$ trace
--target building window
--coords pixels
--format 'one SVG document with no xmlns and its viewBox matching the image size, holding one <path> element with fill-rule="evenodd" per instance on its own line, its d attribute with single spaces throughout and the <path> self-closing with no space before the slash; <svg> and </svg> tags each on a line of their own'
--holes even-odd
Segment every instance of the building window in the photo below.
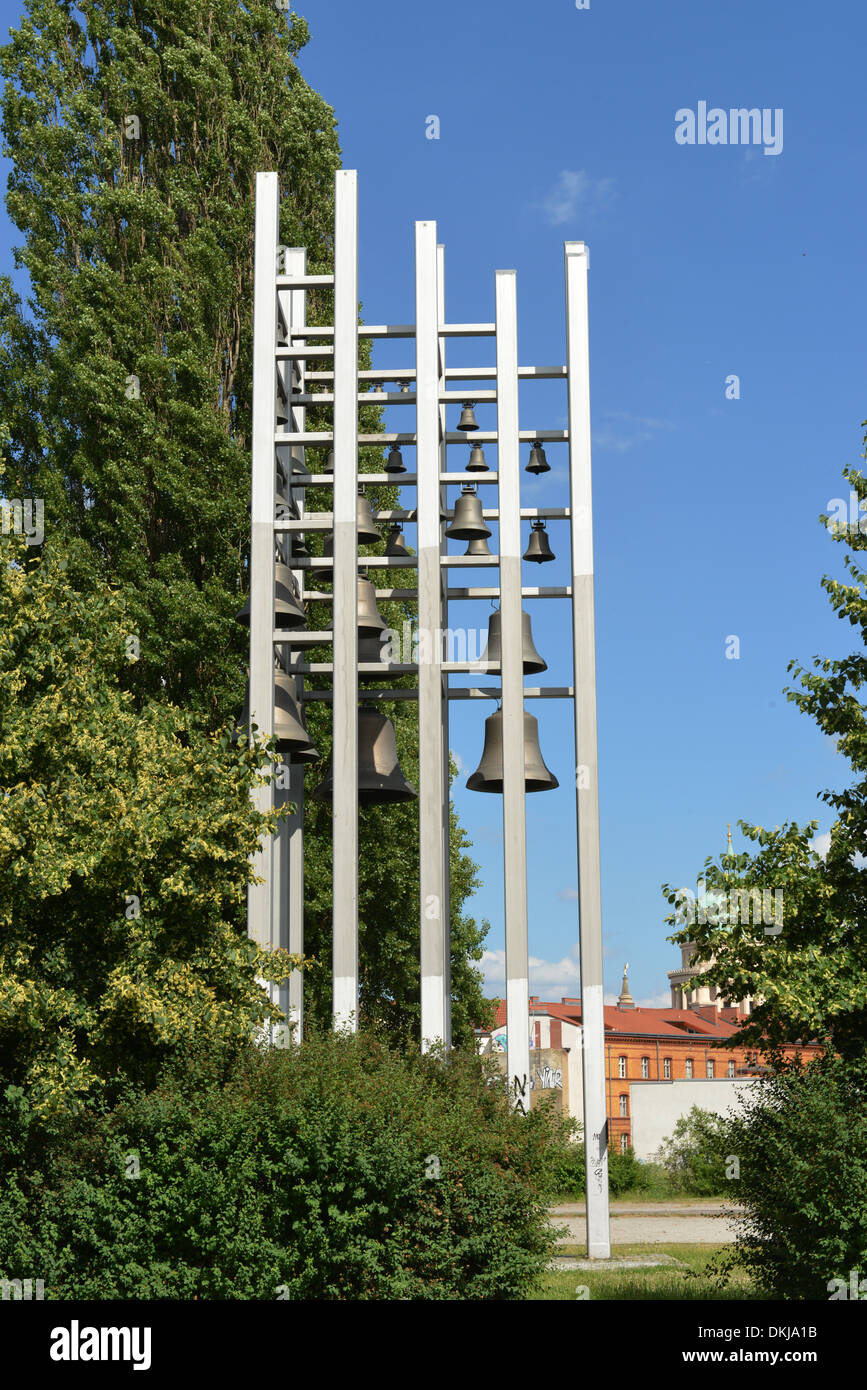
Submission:
<svg viewBox="0 0 867 1390">
<path fill-rule="evenodd" d="M 663 1059 L 663 1073 L 665 1079 L 671 1079 L 671 1058 L 667 1057 Z"/>
<path fill-rule="evenodd" d="M 625 1079 L 627 1075 L 627 1060 L 626 1056 L 619 1056 L 618 1060 L 619 1074 L 619 1079 Z"/>
<path fill-rule="evenodd" d="M 620 1138 L 620 1153 L 626 1153 L 629 1147 L 629 1137 L 628 1133 L 623 1133 Z"/>
<path fill-rule="evenodd" d="M 714 1076 L 714 1061 L 710 1059 L 706 1059 L 706 1077 L 711 1080 Z"/>
<path fill-rule="evenodd" d="M 620 1114 L 621 1117 L 628 1117 L 628 1096 L 622 1093 L 619 1098 Z"/>
<path fill-rule="evenodd" d="M 687 1058 L 685 1062 L 685 1075 L 688 1080 L 693 1078 L 693 1058 Z"/>
<path fill-rule="evenodd" d="M 649 1057 L 641 1057 L 641 1075 L 642 1079 L 649 1079 L 650 1060 Z"/>
<path fill-rule="evenodd" d="M 731 1078 L 735 1077 L 735 1061 L 731 1059 L 728 1063 L 728 1077 Z"/>
</svg>

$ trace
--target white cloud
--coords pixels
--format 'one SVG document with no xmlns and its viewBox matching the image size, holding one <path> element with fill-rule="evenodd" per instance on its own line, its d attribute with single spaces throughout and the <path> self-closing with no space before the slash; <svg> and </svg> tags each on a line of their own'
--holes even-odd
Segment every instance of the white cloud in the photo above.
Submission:
<svg viewBox="0 0 867 1390">
<path fill-rule="evenodd" d="M 538 995 L 544 1000 L 557 1001 L 563 996 L 577 996 L 579 991 L 578 944 L 558 962 L 554 962 L 531 956 L 529 960 L 529 979 L 530 993 Z M 505 950 L 485 951 L 480 964 L 484 975 L 486 992 L 501 997 L 505 997 Z"/>
<path fill-rule="evenodd" d="M 650 417 L 634 416 L 627 412 L 605 412 L 604 419 L 618 422 L 611 426 L 604 426 L 592 434 L 592 444 L 602 448 L 607 448 L 620 452 L 625 452 L 637 445 L 653 440 L 658 433 L 676 429 L 676 425 L 671 421 Z"/>
<path fill-rule="evenodd" d="M 823 859 L 826 857 L 830 847 L 831 839 L 830 831 L 818 834 L 809 844 L 810 848 Z"/>
<path fill-rule="evenodd" d="M 558 895 L 558 899 L 561 901 L 570 901 L 577 900 L 579 895 L 577 887 L 568 887 L 561 890 Z"/>
<path fill-rule="evenodd" d="M 612 178 L 592 179 L 585 171 L 562 170 L 559 175 L 555 186 L 542 202 L 541 206 L 549 223 L 554 226 L 562 225 L 580 213 L 586 214 L 597 211 L 609 202 L 614 195 L 615 182 Z"/>
</svg>

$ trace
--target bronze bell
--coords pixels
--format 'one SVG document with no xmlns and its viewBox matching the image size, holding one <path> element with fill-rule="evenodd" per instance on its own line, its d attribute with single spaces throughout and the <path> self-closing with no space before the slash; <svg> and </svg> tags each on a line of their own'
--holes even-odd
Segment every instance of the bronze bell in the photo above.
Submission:
<svg viewBox="0 0 867 1390">
<path fill-rule="evenodd" d="M 324 472 L 334 472 L 334 451 L 332 447 L 328 452 L 322 470 Z"/>
<path fill-rule="evenodd" d="M 306 541 L 305 536 L 301 533 L 294 533 L 292 540 L 292 559 L 299 559 L 310 558 L 310 553 L 306 545 Z"/>
<path fill-rule="evenodd" d="M 312 762 L 319 760 L 319 754 L 308 735 L 301 710 L 296 698 L 293 677 L 279 673 L 275 677 L 274 708 L 274 733 L 279 751 L 287 755 L 290 762 Z"/>
<path fill-rule="evenodd" d="M 293 678 L 283 673 L 275 673 L 274 706 L 274 733 L 279 751 L 287 757 L 289 762 L 312 762 L 319 760 L 319 754 L 311 741 L 297 700 Z M 249 684 L 248 680 L 239 725 L 245 728 L 249 723 Z M 232 740 L 238 742 L 238 725 Z"/>
<path fill-rule="evenodd" d="M 472 484 L 467 484 L 462 488 L 462 492 L 455 505 L 453 520 L 447 528 L 445 533 L 447 537 L 462 540 L 471 540 L 477 537 L 488 537 L 492 534 L 490 529 L 484 522 L 481 503 Z"/>
<path fill-rule="evenodd" d="M 405 473 L 406 471 L 400 449 L 395 442 L 390 447 L 389 454 L 384 466 L 384 471 L 391 473 Z"/>
<path fill-rule="evenodd" d="M 363 487 L 359 487 L 357 505 L 358 540 L 360 544 L 370 544 L 380 541 L 382 537 L 374 522 L 370 503 L 364 494 Z"/>
<path fill-rule="evenodd" d="M 290 567 L 278 561 L 275 566 L 275 583 L 274 624 L 275 628 L 299 628 L 305 626 L 306 618 L 303 606 L 299 603 L 293 576 Z M 249 596 L 244 606 L 236 616 L 237 621 L 249 627 L 250 617 L 250 602 Z"/>
<path fill-rule="evenodd" d="M 358 580 L 357 626 L 359 635 L 374 635 L 386 630 L 387 626 L 379 613 L 376 601 L 375 587 L 371 581 L 364 576 L 360 574 Z"/>
<path fill-rule="evenodd" d="M 464 553 L 464 558 L 475 556 L 484 556 L 488 557 L 493 556 L 485 537 L 479 536 L 470 540 L 467 549 Z"/>
<path fill-rule="evenodd" d="M 458 431 L 468 432 L 479 429 L 474 413 L 474 403 L 464 403 L 460 420 L 457 426 Z"/>
<path fill-rule="evenodd" d="M 476 791 L 494 793 L 503 793 L 503 712 L 499 710 L 486 719 L 484 749 L 479 766 L 466 782 L 467 788 Z M 553 789 L 559 786 L 558 780 L 544 764 L 539 744 L 537 719 L 524 710 L 524 748 L 525 791 L 529 793 Z"/>
<path fill-rule="evenodd" d="M 406 780 L 399 766 L 394 725 L 372 705 L 361 705 L 358 716 L 359 805 L 365 806 L 416 799 L 417 792 Z M 321 802 L 332 800 L 333 784 L 333 770 L 330 764 L 326 776 L 313 793 L 314 799 Z"/>
<path fill-rule="evenodd" d="M 300 512 L 297 502 L 291 498 L 287 498 L 276 492 L 274 501 L 275 509 L 275 516 L 277 520 L 292 518 L 296 520 L 300 519 Z"/>
<path fill-rule="evenodd" d="M 409 381 L 404 380 L 400 382 L 400 393 L 405 394 L 411 393 L 411 387 Z"/>
<path fill-rule="evenodd" d="M 385 552 L 386 557 L 409 557 L 409 552 L 405 544 L 401 526 L 395 523 L 390 528 L 386 540 L 387 542 Z"/>
<path fill-rule="evenodd" d="M 524 674 L 538 673 L 547 669 L 547 664 L 536 649 L 533 641 L 530 616 L 526 611 L 522 610 L 522 657 Z M 486 648 L 479 659 L 483 662 L 490 661 L 497 663 L 496 667 L 488 671 L 489 676 L 501 674 L 501 611 L 497 610 L 490 616 Z"/>
<path fill-rule="evenodd" d="M 482 446 L 475 443 L 471 448 L 470 457 L 466 467 L 466 471 L 489 471 L 489 466 L 485 458 Z"/>
<path fill-rule="evenodd" d="M 380 664 L 384 661 L 383 650 L 382 633 L 378 632 L 374 635 L 363 635 L 359 631 L 358 646 L 358 663 L 375 663 Z M 358 678 L 360 684 L 378 684 L 381 679 L 381 673 L 359 673 Z"/>
<path fill-rule="evenodd" d="M 524 553 L 522 558 L 527 561 L 542 563 L 554 560 L 555 556 L 551 549 L 544 520 L 533 521 L 531 533 L 527 549 Z"/>
<path fill-rule="evenodd" d="M 310 472 L 303 458 L 296 450 L 292 450 L 291 455 L 291 472 L 293 477 L 297 477 L 301 476 L 310 477 Z"/>
<path fill-rule="evenodd" d="M 284 400 L 278 388 L 277 394 L 276 407 L 276 419 L 278 426 L 283 425 L 287 425 L 289 421 L 289 406 L 288 401 Z"/>
<path fill-rule="evenodd" d="M 537 474 L 550 471 L 550 466 L 547 461 L 544 449 L 539 441 L 535 441 L 532 447 L 529 461 L 526 467 L 526 471 Z"/>
</svg>

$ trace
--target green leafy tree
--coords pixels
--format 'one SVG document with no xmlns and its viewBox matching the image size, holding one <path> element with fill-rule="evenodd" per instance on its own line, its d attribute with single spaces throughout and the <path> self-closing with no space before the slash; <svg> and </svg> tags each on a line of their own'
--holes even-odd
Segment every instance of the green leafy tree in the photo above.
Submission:
<svg viewBox="0 0 867 1390">
<path fill-rule="evenodd" d="M 152 1084 L 162 1063 L 196 1044 L 242 1048 L 271 1011 L 258 979 L 283 978 L 298 958 L 261 951 L 246 937 L 244 915 L 251 853 L 259 836 L 273 826 L 275 816 L 261 817 L 249 796 L 268 759 L 261 751 L 232 745 L 230 731 L 204 732 L 193 716 L 164 700 L 146 699 L 141 709 L 118 681 L 136 652 L 122 596 L 99 586 L 86 596 L 71 586 L 56 544 L 35 560 L 16 536 L 0 537 L 0 1077 L 21 1089 L 33 1111 L 42 1116 L 96 1096 L 125 1078 Z"/>
<path fill-rule="evenodd" d="M 672 1135 L 662 1143 L 659 1160 L 665 1169 L 674 1190 L 697 1196 L 715 1196 L 725 1193 L 729 1185 L 726 1175 L 727 1160 L 726 1117 L 693 1105 L 687 1114 L 677 1120 Z"/>
<path fill-rule="evenodd" d="M 216 725 L 242 700 L 245 634 L 232 620 L 244 588 L 248 545 L 252 352 L 253 204 L 256 171 L 278 170 L 281 187 L 281 243 L 306 246 L 311 274 L 332 269 L 333 178 L 340 159 L 332 110 L 302 79 L 295 60 L 309 36 L 305 21 L 265 0 L 142 0 L 134 6 L 122 0 L 27 0 L 25 16 L 2 53 L 4 149 L 11 161 L 6 207 L 25 240 L 15 259 L 28 272 L 32 293 L 27 313 L 5 280 L 0 297 L 0 411 L 7 425 L 10 484 L 44 500 L 49 527 L 82 542 L 75 563 L 86 572 L 101 573 L 126 588 L 142 652 L 134 687 L 203 708 Z M 311 317 L 322 307 L 311 292 Z"/>
<path fill-rule="evenodd" d="M 340 161 L 333 111 L 303 80 L 296 61 L 309 36 L 305 21 L 265 0 L 145 0 L 140 4 L 26 0 L 26 16 L 2 53 L 4 136 L 12 165 L 6 204 L 25 241 L 16 258 L 33 286 L 26 310 L 7 281 L 0 282 L 0 415 L 4 420 L 10 494 L 44 498 L 47 532 L 66 541 L 70 578 L 85 593 L 103 578 L 122 590 L 141 659 L 121 676 L 139 701 L 156 694 L 203 715 L 214 729 L 242 705 L 248 634 L 234 619 L 248 582 L 254 189 L 257 170 L 279 171 L 282 244 L 307 246 L 310 273 L 333 271 L 333 178 Z M 412 856 L 417 853 L 417 809 L 409 806 L 362 816 L 362 1006 L 366 1018 L 387 1018 L 397 1037 L 418 1025 L 418 907 Z M 461 911 L 475 875 L 454 815 L 452 819 L 453 983 L 456 1037 L 465 1041 L 486 1017 L 476 970 L 484 929 Z M 330 815 L 307 800 L 307 949 L 330 961 Z M 416 707 L 398 702 L 390 712 L 409 775 L 416 766 Z M 330 711 L 310 708 L 308 725 L 325 758 L 330 748 Z M 308 321 L 332 322 L 333 293 L 308 291 Z M 361 433 L 381 432 L 382 410 L 372 403 L 358 409 Z M 361 472 L 382 471 L 382 450 L 365 446 L 358 452 Z M 313 1012 L 325 1015 L 328 984 L 324 968 L 312 993 Z M 308 627 L 331 627 L 329 606 L 310 602 Z M 396 506 L 397 488 L 370 487 L 373 507 Z M 309 409 L 309 428 L 331 429 L 331 407 Z M 307 510 L 329 510 L 330 489 L 310 489 Z M 382 614 L 398 630 L 412 609 L 389 603 Z M 370 367 L 370 343 L 361 340 L 359 365 Z M 311 451 L 311 467 L 322 464 L 324 451 Z M 320 773 L 313 768 L 306 779 L 311 792 Z M 310 653 L 327 661 L 330 648 Z M 321 549 L 321 532 L 307 544 Z"/>
<path fill-rule="evenodd" d="M 682 891 L 665 884 L 662 890 L 676 910 L 667 920 L 681 929 L 669 939 L 679 944 L 696 942 L 695 962 L 706 966 L 701 977 L 734 1001 L 751 995 L 757 1002 L 748 1022 L 733 1040 L 758 1045 L 773 1054 L 784 1044 L 818 1039 L 846 1058 L 860 1058 L 867 1052 L 867 886 L 863 856 L 867 847 L 867 724 L 863 696 L 867 673 L 867 574 L 859 562 L 859 553 L 867 549 L 867 536 L 848 528 L 830 527 L 834 540 L 850 547 L 844 561 L 852 583 L 825 577 L 822 582 L 836 614 L 857 629 L 862 647 L 840 661 L 817 657 L 809 671 L 793 661 L 789 667 L 799 677 L 799 688 L 787 690 L 787 698 L 816 721 L 850 763 L 853 781 L 841 791 L 824 790 L 820 796 L 837 813 L 830 832 L 830 846 L 823 859 L 811 846 L 819 826 L 816 820 L 803 827 L 793 822 L 771 830 L 739 821 L 743 834 L 758 846 L 756 854 L 725 855 L 705 863 L 705 895 L 718 895 L 719 907 L 702 914 L 686 903 Z M 867 499 L 867 480 L 860 470 L 845 469 L 844 478 L 860 499 Z M 765 914 L 759 907 L 762 893 L 779 893 L 780 914 Z"/>
</svg>

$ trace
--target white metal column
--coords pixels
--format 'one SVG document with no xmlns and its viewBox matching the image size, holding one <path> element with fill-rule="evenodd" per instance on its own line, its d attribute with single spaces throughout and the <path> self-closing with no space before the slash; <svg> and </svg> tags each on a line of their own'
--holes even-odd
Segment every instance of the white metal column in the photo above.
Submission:
<svg viewBox="0 0 867 1390">
<path fill-rule="evenodd" d="M 262 735 L 270 736 L 273 730 L 274 706 L 274 669 L 273 626 L 275 573 L 274 564 L 276 371 L 277 304 L 276 287 L 279 210 L 279 185 L 277 173 L 261 172 L 256 175 L 253 329 L 252 453 L 251 510 L 249 713 Z M 273 841 L 265 834 L 253 859 L 253 871 L 262 882 L 248 886 L 248 933 L 261 947 L 270 948 L 272 936 Z M 253 802 L 262 813 L 273 807 L 273 783 L 253 788 Z"/>
<path fill-rule="evenodd" d="M 281 927 L 280 944 L 292 954 L 303 955 L 304 943 L 304 851 L 303 828 L 304 806 L 304 765 L 289 764 L 289 784 L 284 796 L 296 808 L 281 827 L 286 848 L 285 859 L 288 883 L 281 885 Z M 303 1024 L 303 971 L 295 970 L 280 988 L 279 1006 L 294 1029 L 294 1038 L 300 1042 Z M 295 346 L 307 346 L 303 336 L 294 336 L 306 323 L 306 289 L 300 288 L 279 292 L 279 298 Z M 286 248 L 284 272 L 302 277 L 306 272 L 307 248 Z M 290 430 L 300 432 L 306 429 L 306 407 L 293 405 L 291 390 L 293 367 L 289 361 L 290 409 Z M 287 446 L 286 456 L 291 484 L 293 457 L 306 463 L 306 452 L 302 446 Z M 305 491 L 293 488 L 292 493 L 303 517 L 305 506 Z M 306 359 L 301 358 L 297 365 L 299 384 L 305 390 Z M 303 592 L 305 572 L 302 568 L 293 572 L 299 592 Z M 295 692 L 299 697 L 303 686 L 303 675 L 295 677 Z M 289 552 L 287 563 L 291 565 L 292 534 L 286 536 Z"/>
<path fill-rule="evenodd" d="M 335 1028 L 356 1030 L 358 1003 L 358 716 L 357 611 L 358 538 L 357 534 L 358 356 L 357 175 L 355 170 L 337 170 L 335 178 L 334 392 L 333 651 L 333 1021 Z"/>
<path fill-rule="evenodd" d="M 582 241 L 565 243 L 572 579 L 579 908 L 587 1232 L 588 1257 L 608 1258 L 610 1254 L 608 1179 L 608 1136 L 605 1099 L 603 973 L 598 786 L 589 365 L 588 302 L 588 249 Z"/>
<path fill-rule="evenodd" d="M 525 1112 L 530 1109 L 530 1096 L 527 880 L 521 577 L 520 476 L 516 273 L 499 270 L 496 274 L 497 439 L 498 457 L 502 670 L 505 935 L 507 1013 L 507 1062 L 510 1095 L 515 1108 Z"/>
<path fill-rule="evenodd" d="M 442 646 L 440 482 L 440 378 L 438 328 L 438 260 L 435 222 L 423 221 L 415 223 L 416 289 L 416 390 L 418 569 L 420 652 L 418 676 L 419 760 L 421 1024 L 422 1048 L 427 1051 L 436 1040 L 446 1040 L 445 1003 L 444 914 L 447 910 L 442 841 L 444 785 L 444 735 L 442 717 Z"/>
<path fill-rule="evenodd" d="M 448 675 L 444 674 L 441 682 L 442 690 L 441 715 L 443 735 L 443 802 L 442 806 L 443 900 L 442 921 L 444 977 L 444 1039 L 447 1049 L 452 1045 L 450 859 L 450 760 Z M 437 244 L 437 308 L 439 324 L 443 325 L 446 321 L 444 273 L 445 246 Z M 443 402 L 439 408 L 440 436 L 439 465 L 441 475 L 447 471 L 447 406 Z M 449 630 L 448 603 L 448 570 L 440 569 L 441 594 L 439 598 L 442 630 Z M 445 387 L 446 348 L 447 339 L 441 335 L 438 339 L 439 352 L 438 367 L 441 385 Z M 440 483 L 441 510 L 445 513 L 447 489 Z M 441 548 L 446 523 L 441 521 Z"/>
</svg>

